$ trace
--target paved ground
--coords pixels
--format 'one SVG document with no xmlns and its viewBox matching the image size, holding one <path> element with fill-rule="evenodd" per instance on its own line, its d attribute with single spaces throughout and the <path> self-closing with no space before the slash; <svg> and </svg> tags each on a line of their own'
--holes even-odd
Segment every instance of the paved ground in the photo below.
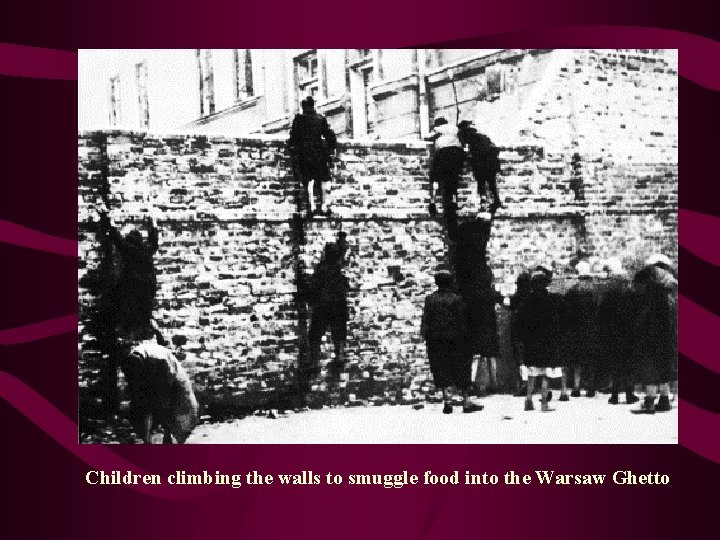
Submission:
<svg viewBox="0 0 720 540">
<path fill-rule="evenodd" d="M 538 443 L 614 443 L 641 444 L 645 443 L 676 444 L 678 440 L 678 412 L 675 406 L 672 411 L 653 415 L 632 415 L 629 410 L 639 405 L 607 405 L 608 395 L 600 394 L 594 398 L 573 398 L 570 402 L 558 403 L 556 393 L 551 405 L 557 410 L 549 413 L 540 413 L 537 396 L 535 412 L 523 411 L 524 398 L 496 395 L 479 400 L 486 408 L 482 412 L 462 415 L 461 407 L 456 407 L 452 415 L 443 415 L 439 404 L 426 405 L 423 410 L 413 410 L 411 406 L 391 406 L 326 409 L 285 414 L 276 419 L 254 416 L 225 423 L 201 424 L 196 429 L 187 443 L 379 443 L 400 444 L 407 443 L 430 444 L 434 443 L 493 444 Z"/>
</svg>

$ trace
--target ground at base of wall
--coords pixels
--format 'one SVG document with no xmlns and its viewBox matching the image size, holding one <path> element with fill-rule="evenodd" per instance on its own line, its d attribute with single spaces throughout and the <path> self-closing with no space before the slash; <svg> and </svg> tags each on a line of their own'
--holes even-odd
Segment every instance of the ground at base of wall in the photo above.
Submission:
<svg viewBox="0 0 720 540">
<path fill-rule="evenodd" d="M 669 412 L 652 415 L 633 415 L 630 411 L 639 405 L 608 405 L 608 395 L 600 394 L 593 398 L 573 398 L 568 402 L 550 401 L 554 411 L 547 413 L 540 412 L 540 403 L 535 395 L 535 411 L 524 412 L 524 398 L 505 395 L 495 395 L 479 400 L 484 406 L 484 411 L 463 415 L 461 406 L 454 407 L 453 414 L 442 414 L 442 404 L 428 404 L 419 410 L 407 405 L 326 409 L 283 414 L 274 419 L 258 415 L 224 423 L 208 423 L 198 426 L 187 442 L 191 443 L 254 444 L 291 443 L 350 444 L 376 443 L 383 444 L 516 444 L 531 443 L 554 444 L 598 443 L 623 444 L 678 444 L 678 412 L 676 406 Z"/>
</svg>

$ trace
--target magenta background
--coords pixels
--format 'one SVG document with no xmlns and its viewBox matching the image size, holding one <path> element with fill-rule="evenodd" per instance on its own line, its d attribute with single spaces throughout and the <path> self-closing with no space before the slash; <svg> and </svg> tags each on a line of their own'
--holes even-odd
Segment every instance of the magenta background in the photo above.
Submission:
<svg viewBox="0 0 720 540">
<path fill-rule="evenodd" d="M 592 4 L 575 1 L 483 4 L 469 1 L 393 6 L 386 2 L 294 4 L 226 2 L 225 6 L 164 1 L 160 2 L 20 2 L 5 7 L 0 25 L 0 43 L 73 51 L 78 47 L 296 47 L 403 46 L 524 47 L 671 47 L 680 49 L 680 170 L 681 358 L 680 446 L 280 446 L 128 447 L 78 446 L 74 424 L 77 412 L 77 337 L 71 332 L 0 348 L 0 534 L 4 538 L 174 538 L 307 536 L 429 538 L 466 534 L 493 537 L 600 537 L 631 534 L 657 538 L 716 534 L 720 464 L 720 368 L 715 337 L 720 329 L 717 254 L 720 214 L 717 175 L 720 51 L 716 16 L 698 5 L 616 1 Z M 0 47 L 0 102 L 2 106 L 0 223 L 7 221 L 64 239 L 76 239 L 76 83 L 72 80 L 72 53 L 44 55 L 42 49 L 13 63 L 11 50 Z M 616 486 L 610 483 L 600 487 L 482 486 L 381 488 L 337 486 L 153 489 L 151 493 L 120 487 L 90 487 L 83 482 L 87 469 L 130 467 L 149 471 L 167 474 L 175 470 L 280 473 L 311 469 L 317 473 L 380 473 L 467 470 L 500 474 L 509 469 L 528 474 L 536 469 L 611 474 L 614 470 L 669 473 L 671 486 Z M 0 331 L 77 313 L 76 258 L 11 245 L 23 243 L 0 227 Z M 66 62 L 63 76 L 55 62 Z"/>
</svg>

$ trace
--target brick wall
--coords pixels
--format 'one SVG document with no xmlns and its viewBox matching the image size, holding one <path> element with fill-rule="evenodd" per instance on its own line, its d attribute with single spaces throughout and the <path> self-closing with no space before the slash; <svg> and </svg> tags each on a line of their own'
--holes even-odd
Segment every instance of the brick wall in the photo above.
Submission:
<svg viewBox="0 0 720 540">
<path fill-rule="evenodd" d="M 177 354 L 190 371 L 202 402 L 254 407 L 277 397 L 292 379 L 297 353 L 298 314 L 294 303 L 295 281 L 291 219 L 296 206 L 296 188 L 281 141 L 270 139 L 228 139 L 193 136 L 157 136 L 122 132 L 80 133 L 78 153 L 79 195 L 79 279 L 98 264 L 97 245 L 88 225 L 105 175 L 110 186 L 111 220 L 125 232 L 139 225 L 150 207 L 159 211 L 160 248 L 155 258 L 159 285 L 155 317 Z M 337 218 L 316 220 L 305 224 L 306 243 L 299 248 L 305 273 L 311 273 L 326 241 L 335 240 L 340 227 L 348 233 L 349 259 L 346 271 L 351 283 L 348 368 L 343 394 L 389 400 L 431 390 L 429 373 L 419 329 L 423 299 L 433 290 L 432 270 L 445 259 L 446 245 L 441 223 L 428 217 L 428 146 L 421 142 L 362 143 L 344 142 L 328 198 Z M 538 145 L 503 148 L 499 188 L 507 206 L 497 216 L 488 248 L 497 287 L 506 297 L 513 292 L 515 278 L 525 267 L 549 260 L 556 262 L 559 289 L 568 286 L 567 267 L 580 251 L 591 257 L 620 256 L 629 264 L 660 246 L 674 258 L 676 254 L 677 167 L 664 159 L 619 165 L 606 157 L 589 159 L 574 152 L 552 151 Z M 79 288 L 79 377 L 82 400 L 93 396 L 101 359 L 84 327 L 91 299 L 89 291 Z M 466 175 L 459 193 L 461 218 L 475 217 L 481 205 L 472 181 Z M 505 343 L 505 314 L 499 306 L 502 337 Z M 501 362 L 501 376 L 508 378 L 510 367 Z M 329 361 L 332 347 L 326 346 L 324 356 Z"/>
</svg>

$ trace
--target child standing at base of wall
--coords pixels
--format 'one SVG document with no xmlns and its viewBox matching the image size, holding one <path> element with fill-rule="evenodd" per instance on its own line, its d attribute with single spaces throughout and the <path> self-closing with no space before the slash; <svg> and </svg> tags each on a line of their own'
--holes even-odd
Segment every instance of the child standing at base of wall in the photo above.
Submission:
<svg viewBox="0 0 720 540">
<path fill-rule="evenodd" d="M 554 409 L 549 408 L 550 393 L 548 389 L 548 378 L 563 378 L 563 371 L 558 356 L 558 342 L 560 338 L 560 320 L 561 300 L 559 296 L 547 290 L 551 279 L 547 271 L 537 270 L 531 276 L 530 291 L 527 301 L 519 313 L 517 319 L 517 335 L 524 347 L 524 358 L 528 371 L 527 397 L 525 403 L 525 411 L 534 411 L 532 399 L 535 380 L 541 377 L 541 410 L 546 413 Z M 560 400 L 567 400 L 564 381 Z"/>
<path fill-rule="evenodd" d="M 518 326 L 518 317 L 526 303 L 530 293 L 531 274 L 527 272 L 522 272 L 518 277 L 516 281 L 516 291 L 510 301 L 510 337 L 513 357 L 518 373 L 517 391 L 516 396 L 520 397 L 525 396 L 528 376 L 524 358 L 524 349 L 521 337 L 521 332 Z"/>
<path fill-rule="evenodd" d="M 657 412 L 669 412 L 672 408 L 669 397 L 670 383 L 676 379 L 677 367 L 677 305 L 675 301 L 677 288 L 677 282 L 667 257 L 652 257 L 646 262 L 647 266 L 636 273 L 633 282 L 636 304 L 634 318 L 634 357 L 638 366 L 639 383 L 646 385 L 646 394 L 640 409 L 630 411 L 636 414 L 653 414 Z M 656 403 L 658 389 L 660 396 Z"/>
<path fill-rule="evenodd" d="M 482 410 L 483 406 L 473 403 L 469 399 L 472 386 L 471 374 L 472 368 L 472 357 L 468 348 L 468 318 L 467 309 L 461 296 L 452 290 L 452 276 L 448 270 L 440 270 L 435 275 L 435 282 L 439 289 L 426 298 L 421 327 L 421 333 L 426 343 L 430 366 L 435 386 L 442 390 L 444 403 L 443 414 L 449 414 L 454 412 L 449 387 L 454 387 L 463 395 L 463 413 L 470 413 Z"/>
</svg>

